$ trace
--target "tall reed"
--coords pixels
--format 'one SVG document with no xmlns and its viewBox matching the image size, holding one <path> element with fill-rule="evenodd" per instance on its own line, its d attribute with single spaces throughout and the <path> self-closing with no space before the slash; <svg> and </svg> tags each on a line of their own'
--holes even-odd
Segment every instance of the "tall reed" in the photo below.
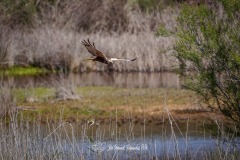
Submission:
<svg viewBox="0 0 240 160">
<path fill-rule="evenodd" d="M 48 120 L 43 124 L 41 120 L 41 115 L 37 112 L 33 111 L 35 116 L 34 120 L 30 121 L 20 112 L 9 112 L 8 116 L 2 116 L 0 119 L 0 155 L 1 159 L 200 159 L 239 159 L 239 140 L 234 134 L 226 133 L 218 123 L 218 136 L 212 139 L 206 135 L 203 143 L 190 144 L 193 137 L 190 136 L 189 123 L 185 122 L 187 130 L 183 131 L 168 109 L 167 103 L 165 103 L 165 109 L 168 120 L 162 124 L 154 127 L 158 127 L 161 134 L 148 137 L 146 135 L 148 124 L 144 118 L 139 127 L 131 113 L 128 113 L 122 121 L 118 116 L 118 108 L 116 108 L 115 113 L 111 114 L 108 120 L 104 123 L 93 118 L 73 123 L 63 121 L 62 117 L 64 110 L 60 113 L 60 118 L 53 120 Z M 5 104 L 13 105 L 10 101 L 6 101 Z M 167 94 L 165 94 L 165 102 L 167 101 Z M 170 126 L 170 132 L 166 131 Z"/>
<path fill-rule="evenodd" d="M 115 70 L 120 72 L 125 71 L 143 71 L 148 72 L 166 70 L 171 70 L 176 67 L 175 63 L 175 59 L 171 56 L 173 53 L 172 49 L 175 42 L 175 37 L 171 35 L 167 37 L 156 36 L 156 33 L 159 25 L 163 26 L 168 30 L 172 32 L 176 30 L 176 18 L 178 14 L 178 6 L 167 7 L 161 12 L 142 12 L 137 5 L 134 5 L 129 2 L 117 0 L 113 2 L 109 0 L 101 2 L 95 0 L 87 1 L 57 1 L 52 4 L 46 1 L 40 1 L 36 4 L 39 10 L 33 27 L 23 27 L 26 29 L 11 27 L 6 23 L 1 23 L 0 27 L 4 35 L 0 37 L 0 51 L 2 46 L 5 46 L 6 54 L 8 58 L 7 64 L 11 66 L 14 65 L 28 66 L 30 65 L 47 68 L 51 70 L 63 70 L 79 72 L 92 70 L 97 71 Z M 130 58 L 138 58 L 136 62 L 131 63 L 117 62 L 111 69 L 104 65 L 90 63 L 82 60 L 90 55 L 85 48 L 81 45 L 81 41 L 88 38 L 96 44 L 97 48 L 111 57 Z M 5 45 L 5 39 L 7 39 L 7 45 Z M 0 18 L 0 21 L 5 22 L 4 20 Z"/>
</svg>

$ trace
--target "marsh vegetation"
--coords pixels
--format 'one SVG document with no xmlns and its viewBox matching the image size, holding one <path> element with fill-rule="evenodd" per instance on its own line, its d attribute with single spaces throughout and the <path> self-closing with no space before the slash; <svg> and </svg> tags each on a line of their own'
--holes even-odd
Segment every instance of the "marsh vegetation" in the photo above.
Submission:
<svg viewBox="0 0 240 160">
<path fill-rule="evenodd" d="M 50 70 L 61 70 L 78 72 L 87 71 L 105 71 L 110 69 L 104 65 L 88 63 L 81 61 L 89 55 L 81 44 L 82 39 L 89 39 L 94 42 L 99 49 L 111 57 L 122 57 L 131 58 L 138 57 L 138 61 L 131 65 L 124 63 L 116 63 L 111 70 L 118 71 L 157 71 L 173 69 L 174 66 L 169 59 L 175 38 L 169 35 L 165 37 L 159 36 L 161 31 L 168 31 L 175 32 L 176 24 L 175 18 L 178 12 L 178 8 L 173 6 L 165 9 L 160 13 L 146 12 L 142 12 L 142 10 L 136 2 L 118 0 L 113 2 L 108 0 L 103 3 L 97 0 L 85 1 L 83 0 L 79 1 L 73 0 L 69 1 L 65 0 L 57 1 L 35 1 L 30 0 L 17 2 L 4 0 L 0 2 L 1 23 L 0 28 L 0 41 L 1 65 L 4 67 L 16 65 L 23 66 L 33 66 L 43 68 Z M 158 29 L 160 24 L 162 29 Z"/>
<path fill-rule="evenodd" d="M 112 86 L 111 82 L 108 86 L 82 86 L 76 85 L 75 81 L 66 76 L 59 77 L 50 79 L 52 83 L 51 85 L 49 80 L 45 85 L 40 86 L 34 85 L 21 87 L 6 80 L 2 82 L 1 91 L 1 142 L 0 146 L 1 150 L 1 156 L 5 159 L 23 158 L 44 159 L 104 159 L 108 158 L 121 159 L 139 159 L 141 157 L 147 159 L 153 159 L 157 158 L 164 159 L 180 159 L 184 158 L 191 159 L 197 159 L 200 157 L 204 159 L 215 159 L 222 156 L 234 159 L 239 158 L 239 151 L 238 139 L 236 138 L 237 130 L 226 130 L 225 125 L 233 125 L 226 121 L 222 127 L 223 117 L 219 114 L 213 114 L 197 107 L 197 97 L 193 96 L 193 92 L 175 87 L 148 88 L 120 87 Z"/>
<path fill-rule="evenodd" d="M 0 6 L 0 159 L 240 159 L 239 126 L 238 122 L 239 114 L 239 12 L 239 2 L 235 0 L 226 1 L 222 0 L 212 2 L 208 1 L 142 0 L 107 0 L 103 1 L 95 0 L 1 0 Z M 83 61 L 89 54 L 81 44 L 81 40 L 89 38 L 102 51 L 111 57 L 139 58 L 132 63 L 116 63 L 111 67 L 98 63 Z M 229 21 L 234 22 L 229 25 Z"/>
</svg>

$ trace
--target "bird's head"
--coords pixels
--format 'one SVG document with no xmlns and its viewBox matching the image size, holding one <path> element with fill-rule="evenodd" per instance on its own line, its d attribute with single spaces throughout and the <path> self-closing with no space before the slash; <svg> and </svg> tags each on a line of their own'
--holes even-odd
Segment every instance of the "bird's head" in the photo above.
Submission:
<svg viewBox="0 0 240 160">
<path fill-rule="evenodd" d="M 110 59 L 108 59 L 108 63 L 107 61 L 108 65 L 112 66 L 113 65 L 113 61 Z"/>
</svg>

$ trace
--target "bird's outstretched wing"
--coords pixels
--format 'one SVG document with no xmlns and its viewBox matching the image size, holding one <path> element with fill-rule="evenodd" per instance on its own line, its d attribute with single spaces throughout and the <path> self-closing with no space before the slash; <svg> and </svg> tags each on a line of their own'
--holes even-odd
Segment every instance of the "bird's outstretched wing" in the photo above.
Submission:
<svg viewBox="0 0 240 160">
<path fill-rule="evenodd" d="M 130 61 L 134 61 L 138 58 L 131 59 L 128 59 L 116 58 L 110 58 L 110 60 L 115 61 L 127 61 L 132 62 Z"/>
<path fill-rule="evenodd" d="M 87 48 L 88 52 L 92 54 L 92 55 L 97 57 L 101 57 L 105 59 L 107 59 L 107 58 L 101 51 L 97 50 L 94 43 L 91 44 L 89 40 L 89 38 L 87 41 L 85 40 L 82 41 L 82 44 Z"/>
</svg>

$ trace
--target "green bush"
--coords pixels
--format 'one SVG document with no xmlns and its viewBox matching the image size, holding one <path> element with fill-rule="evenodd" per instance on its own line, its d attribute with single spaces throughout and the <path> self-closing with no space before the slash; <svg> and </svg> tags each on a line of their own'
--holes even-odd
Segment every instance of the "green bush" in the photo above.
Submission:
<svg viewBox="0 0 240 160">
<path fill-rule="evenodd" d="M 174 0 L 136 0 L 137 3 L 142 11 L 146 12 L 147 10 L 147 12 L 150 11 L 159 10 L 160 12 L 163 8 L 167 8 L 165 7 L 173 4 L 176 3 Z"/>
<path fill-rule="evenodd" d="M 0 13 L 2 14 L 5 21 L 5 23 L 7 23 L 11 25 L 13 27 L 21 25 L 27 26 L 29 25 L 33 25 L 34 20 L 34 16 L 36 12 L 36 1 L 34 0 L 2 0 L 0 3 Z"/>
<path fill-rule="evenodd" d="M 240 11 L 240 0 L 220 0 L 213 3 L 214 4 L 206 5 L 192 6 L 184 5 L 181 11 L 178 19 L 179 25 L 179 33 L 178 31 L 179 40 L 176 46 L 177 55 L 176 56 L 180 63 L 180 72 L 183 76 L 185 80 L 185 86 L 191 90 L 195 91 L 206 105 L 212 110 L 219 109 L 225 116 L 230 118 L 240 126 L 240 49 L 240 19 L 239 15 Z M 192 72 L 186 72 L 187 70 Z"/>
<path fill-rule="evenodd" d="M 172 33 L 162 25 L 161 25 L 157 28 L 156 33 L 156 35 L 159 36 L 167 37 L 171 35 Z"/>
</svg>

